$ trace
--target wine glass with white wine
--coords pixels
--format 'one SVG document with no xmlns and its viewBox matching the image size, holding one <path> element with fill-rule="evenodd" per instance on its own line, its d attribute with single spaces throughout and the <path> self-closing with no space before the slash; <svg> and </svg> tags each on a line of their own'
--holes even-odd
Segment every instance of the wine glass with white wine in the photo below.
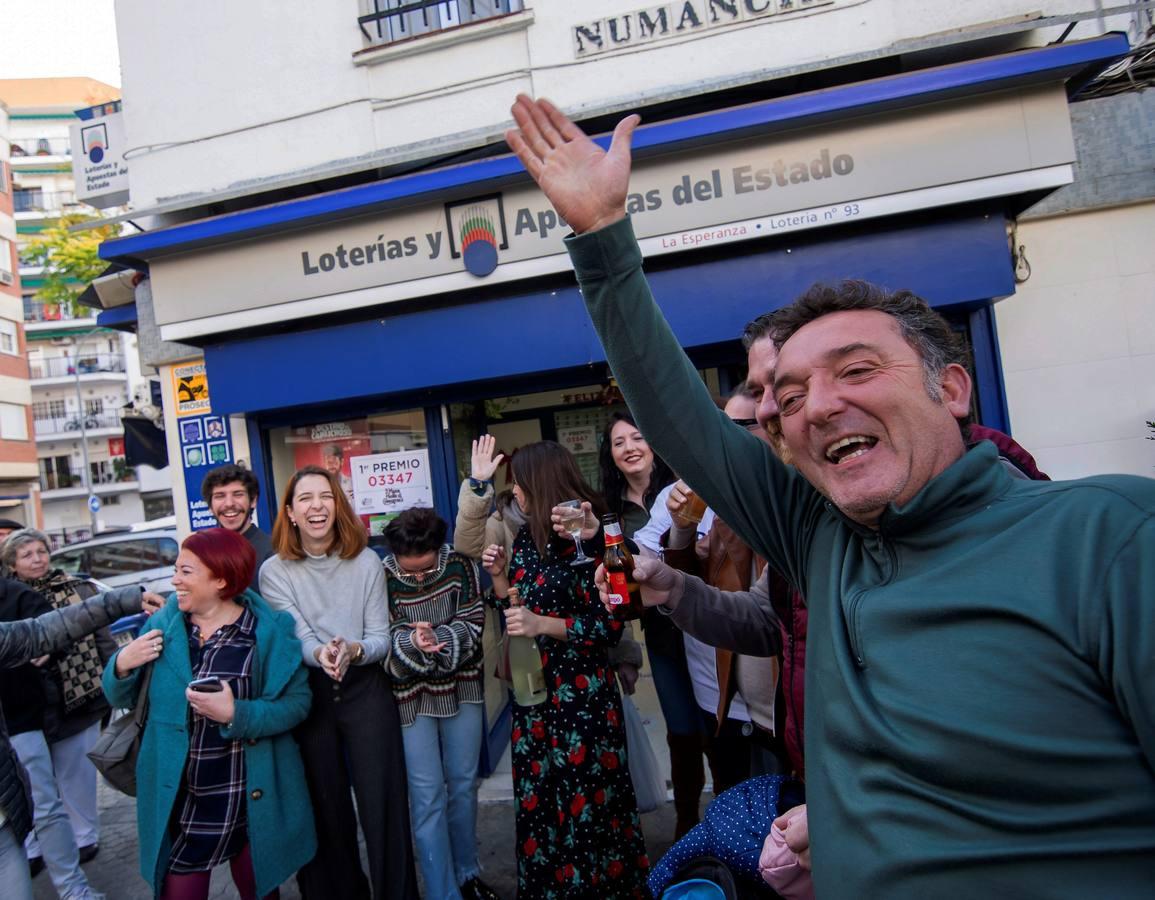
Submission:
<svg viewBox="0 0 1155 900">
<path fill-rule="evenodd" d="M 582 508 L 582 501 L 577 499 L 563 501 L 558 505 L 561 509 L 558 516 L 562 524 L 574 541 L 576 549 L 576 557 L 570 564 L 574 566 L 582 566 L 596 561 L 585 554 L 581 542 L 581 532 L 585 523 L 585 512 Z"/>
</svg>

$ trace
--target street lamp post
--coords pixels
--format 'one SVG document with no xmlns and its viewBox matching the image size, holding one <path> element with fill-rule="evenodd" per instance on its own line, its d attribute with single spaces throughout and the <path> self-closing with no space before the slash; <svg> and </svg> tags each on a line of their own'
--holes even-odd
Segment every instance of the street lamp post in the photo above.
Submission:
<svg viewBox="0 0 1155 900">
<path fill-rule="evenodd" d="M 81 342 L 104 329 L 96 328 L 88 331 L 74 338 L 73 343 L 74 357 L 72 363 L 80 429 L 84 478 L 88 495 L 86 500 L 90 521 L 90 537 L 97 535 L 99 501 L 94 492 L 87 440 L 86 414 L 81 389 L 79 360 Z"/>
</svg>

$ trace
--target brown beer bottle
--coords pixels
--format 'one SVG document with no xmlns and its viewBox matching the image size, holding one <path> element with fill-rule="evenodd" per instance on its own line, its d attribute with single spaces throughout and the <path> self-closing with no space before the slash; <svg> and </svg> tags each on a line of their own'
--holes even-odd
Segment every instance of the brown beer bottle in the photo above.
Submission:
<svg viewBox="0 0 1155 900">
<path fill-rule="evenodd" d="M 614 618 L 620 621 L 636 620 L 644 610 L 639 589 L 633 577 L 634 562 L 632 554 L 625 543 L 618 517 L 610 513 L 601 517 L 605 538 L 605 551 L 603 560 L 609 585 L 609 598 Z"/>
</svg>

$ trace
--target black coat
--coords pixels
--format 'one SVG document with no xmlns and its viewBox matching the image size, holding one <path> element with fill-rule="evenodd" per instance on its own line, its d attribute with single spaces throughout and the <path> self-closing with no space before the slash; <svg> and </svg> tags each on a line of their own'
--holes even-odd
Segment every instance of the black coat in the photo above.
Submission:
<svg viewBox="0 0 1155 900">
<path fill-rule="evenodd" d="M 0 702 L 9 735 L 16 735 L 31 731 L 43 730 L 45 709 L 48 704 L 44 670 L 28 662 L 19 666 L 0 670 Z M 10 581 L 7 589 L 0 593 L 0 622 L 9 622 L 36 617 L 52 610 L 51 604 L 40 594 L 20 582 Z"/>
<path fill-rule="evenodd" d="M 138 613 L 141 607 L 141 590 L 135 586 L 111 591 L 64 610 L 50 610 L 34 618 L 0 623 L 0 669 L 18 667 L 37 657 L 63 650 L 77 640 L 126 615 Z M 18 842 L 22 842 L 32 826 L 32 805 L 25 772 L 11 746 L 2 710 L 0 710 L 0 804 Z M 18 608 L 33 601 L 22 595 L 31 594 L 43 604 L 47 602 L 21 582 L 0 578 L 0 608 Z"/>
</svg>

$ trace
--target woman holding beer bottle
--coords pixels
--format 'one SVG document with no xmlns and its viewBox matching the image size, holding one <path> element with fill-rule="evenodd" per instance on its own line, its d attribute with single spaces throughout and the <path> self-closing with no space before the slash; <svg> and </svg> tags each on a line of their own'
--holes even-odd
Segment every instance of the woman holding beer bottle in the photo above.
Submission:
<svg viewBox="0 0 1155 900">
<path fill-rule="evenodd" d="M 586 512 L 584 552 L 599 560 L 604 550 L 595 514 L 604 512 L 602 500 L 585 482 L 571 454 L 557 443 L 545 441 L 523 446 L 512 460 L 515 496 L 527 519 L 514 540 L 507 576 L 503 548 L 493 543 L 483 553 L 482 562 L 493 577 L 496 600 L 504 609 L 509 634 L 534 637 L 541 654 L 549 697 L 537 706 L 513 706 L 512 753 L 516 814 L 519 897 L 552 898 L 595 892 L 605 898 L 645 897 L 645 877 L 649 865 L 627 763 L 621 697 L 606 651 L 620 640 L 623 626 L 602 607 L 593 581 L 595 565 L 573 566 L 576 545 L 553 524 L 563 501 L 578 498 Z M 516 587 L 523 605 L 507 608 L 509 587 Z"/>
</svg>

